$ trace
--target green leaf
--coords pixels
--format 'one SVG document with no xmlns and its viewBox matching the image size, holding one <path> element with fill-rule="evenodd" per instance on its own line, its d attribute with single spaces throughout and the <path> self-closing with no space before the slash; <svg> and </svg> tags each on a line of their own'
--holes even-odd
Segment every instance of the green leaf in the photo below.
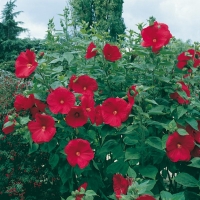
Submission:
<svg viewBox="0 0 200 200">
<path fill-rule="evenodd" d="M 31 147 L 30 149 L 29 147 L 29 153 L 27 154 L 30 154 L 36 151 L 37 151 L 37 150 L 39 147 L 39 145 L 35 143 L 33 143 Z"/>
<path fill-rule="evenodd" d="M 160 194 L 162 200 L 172 200 L 172 194 L 166 191 L 161 191 Z"/>
<path fill-rule="evenodd" d="M 148 138 L 145 143 L 151 146 L 160 150 L 162 150 L 162 142 L 160 138 L 158 137 L 157 137 L 152 136 Z"/>
<path fill-rule="evenodd" d="M 124 162 L 124 160 L 121 160 L 117 161 L 113 163 L 107 167 L 107 173 L 109 174 L 122 173 L 120 174 L 125 175 L 127 172 L 129 166 L 127 162 Z"/>
<path fill-rule="evenodd" d="M 56 154 L 51 154 L 49 160 L 49 164 L 50 164 L 52 169 L 54 169 L 58 163 L 59 161 L 59 156 Z"/>
<path fill-rule="evenodd" d="M 126 160 L 139 159 L 140 158 L 140 154 L 139 153 L 136 149 L 132 148 L 128 148 L 125 153 L 125 162 Z"/>
<path fill-rule="evenodd" d="M 200 168 L 200 158 L 198 157 L 193 158 L 192 160 L 189 161 L 192 162 L 192 163 L 187 166 L 189 166 L 197 168 Z"/>
<path fill-rule="evenodd" d="M 179 133 L 179 135 L 185 136 L 183 135 L 188 135 L 188 132 L 184 129 L 179 128 L 178 130 L 177 128 L 177 132 Z"/>
<path fill-rule="evenodd" d="M 177 125 L 175 121 L 176 120 L 172 120 L 168 125 L 167 130 L 170 130 L 168 131 L 173 132 L 177 130 Z"/>
<path fill-rule="evenodd" d="M 181 185 L 185 186 L 186 187 L 198 187 L 198 181 L 192 176 L 186 173 L 180 173 L 175 177 L 175 181 Z"/>
<path fill-rule="evenodd" d="M 57 145 L 57 140 L 58 139 L 54 138 L 49 142 L 48 143 L 48 152 L 51 152 Z"/>
<path fill-rule="evenodd" d="M 198 122 L 193 118 L 188 118 L 184 120 L 193 128 L 198 131 Z"/>
<path fill-rule="evenodd" d="M 71 196 L 70 196 L 65 200 L 75 200 L 75 197 Z"/>
<path fill-rule="evenodd" d="M 153 115 L 165 115 L 165 113 L 161 112 L 164 110 L 164 106 L 162 105 L 158 105 L 160 106 L 157 106 L 153 108 L 150 110 L 149 110 L 148 114 Z"/>
<path fill-rule="evenodd" d="M 156 101 L 155 100 L 145 99 L 145 101 L 153 104 L 158 105 Z"/>
<path fill-rule="evenodd" d="M 106 153 L 112 151 L 113 148 L 118 145 L 117 141 L 112 139 L 113 140 L 109 140 L 105 142 L 100 151 L 101 154 Z"/>
<path fill-rule="evenodd" d="M 86 196 L 93 196 L 98 195 L 92 190 L 87 190 L 85 193 Z"/>
<path fill-rule="evenodd" d="M 147 166 L 139 168 L 139 171 L 142 176 L 150 178 L 155 179 L 156 176 L 158 172 L 158 169 L 155 167 L 151 165 L 147 165 Z"/>
<path fill-rule="evenodd" d="M 187 111 L 183 106 L 178 106 L 177 109 L 178 119 L 184 115 Z"/>
<path fill-rule="evenodd" d="M 20 117 L 20 124 L 22 125 L 26 124 L 30 121 L 29 116 L 25 117 Z"/>
<path fill-rule="evenodd" d="M 138 143 L 138 140 L 136 135 L 130 135 L 126 136 L 123 140 L 123 142 L 127 145 L 134 145 Z"/>
<path fill-rule="evenodd" d="M 173 194 L 172 200 L 185 200 L 185 197 L 184 192 L 179 192 L 181 193 Z"/>
<path fill-rule="evenodd" d="M 50 85 L 52 89 L 55 89 L 61 86 L 63 86 L 61 82 L 60 81 L 56 81 L 54 82 Z"/>
<path fill-rule="evenodd" d="M 69 52 L 65 52 L 63 55 L 64 59 L 66 59 L 69 65 L 71 62 L 74 58 L 73 54 Z"/>
<path fill-rule="evenodd" d="M 63 166 L 58 168 L 58 173 L 61 179 L 63 184 L 65 184 L 69 179 L 70 177 L 71 179 L 71 171 L 69 165 L 65 164 L 66 165 L 61 165 Z"/>
<path fill-rule="evenodd" d="M 165 149 L 166 147 L 166 142 L 168 138 L 168 135 L 166 133 L 164 136 L 163 134 L 162 141 L 162 148 Z"/>
<path fill-rule="evenodd" d="M 128 176 L 132 178 L 136 178 L 137 175 L 135 171 L 130 167 L 129 167 L 127 172 Z"/>
<path fill-rule="evenodd" d="M 14 123 L 11 121 L 9 121 L 5 123 L 3 127 L 4 128 L 6 128 L 12 126 Z"/>
</svg>

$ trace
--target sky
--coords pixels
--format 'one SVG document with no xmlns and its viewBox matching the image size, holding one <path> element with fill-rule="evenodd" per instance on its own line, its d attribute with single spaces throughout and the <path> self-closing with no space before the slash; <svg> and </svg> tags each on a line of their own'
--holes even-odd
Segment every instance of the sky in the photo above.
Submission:
<svg viewBox="0 0 200 200">
<path fill-rule="evenodd" d="M 196 41 L 200 42 L 200 23 L 199 16 L 200 0 L 124 0 L 122 17 L 128 30 L 132 29 L 137 32 L 138 32 L 136 24 L 144 22 L 142 23 L 148 24 L 147 19 L 152 16 L 154 16 L 158 22 L 167 24 L 172 35 L 179 39 L 186 41 L 189 39 L 193 42 Z M 29 33 L 23 33 L 20 37 L 25 37 L 38 38 L 43 39 L 45 36 L 47 30 L 47 26 L 49 19 L 54 18 L 56 29 L 60 29 L 60 23 L 61 16 L 58 14 L 63 14 L 63 10 L 65 6 L 69 3 L 69 0 L 17 0 L 16 3 L 17 6 L 14 11 L 24 11 L 15 20 L 25 22 L 22 26 L 29 29 Z M 2 11 L 5 5 L 8 0 L 0 0 L 0 11 Z"/>
</svg>

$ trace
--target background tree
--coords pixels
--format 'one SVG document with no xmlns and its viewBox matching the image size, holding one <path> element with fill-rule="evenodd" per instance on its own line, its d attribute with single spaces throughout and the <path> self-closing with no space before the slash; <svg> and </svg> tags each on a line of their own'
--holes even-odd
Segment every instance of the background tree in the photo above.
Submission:
<svg viewBox="0 0 200 200">
<path fill-rule="evenodd" d="M 6 3 L 2 12 L 2 18 L 1 16 L 2 22 L 2 23 L 4 30 L 5 38 L 8 39 L 15 39 L 21 33 L 25 31 L 27 31 L 28 30 L 19 26 L 19 25 L 24 23 L 20 21 L 15 21 L 15 19 L 22 11 L 13 12 L 16 6 L 16 0 L 13 1 L 11 0 L 10 1 Z"/>
<path fill-rule="evenodd" d="M 70 2 L 73 20 L 76 25 L 81 22 L 84 21 L 88 23 L 88 27 L 86 28 L 90 29 L 91 25 L 93 25 L 94 22 L 98 23 L 98 28 L 99 30 L 108 32 L 110 35 L 112 40 L 116 40 L 118 36 L 118 34 L 123 34 L 126 28 L 122 17 L 123 1 L 124 0 L 71 0 Z"/>
<path fill-rule="evenodd" d="M 14 62 L 19 53 L 26 50 L 26 48 L 30 48 L 29 49 L 34 47 L 39 48 L 39 46 L 40 40 L 35 40 L 37 39 L 31 40 L 30 38 L 22 39 L 18 38 L 19 34 L 23 32 L 27 31 L 27 29 L 20 26 L 20 25 L 24 23 L 20 21 L 16 21 L 16 17 L 21 13 L 24 11 L 20 11 L 14 12 L 14 10 L 16 7 L 16 0 L 11 0 L 7 2 L 2 11 L 1 14 L 0 31 L 0 69 L 3 69 L 9 71 L 14 72 Z"/>
</svg>

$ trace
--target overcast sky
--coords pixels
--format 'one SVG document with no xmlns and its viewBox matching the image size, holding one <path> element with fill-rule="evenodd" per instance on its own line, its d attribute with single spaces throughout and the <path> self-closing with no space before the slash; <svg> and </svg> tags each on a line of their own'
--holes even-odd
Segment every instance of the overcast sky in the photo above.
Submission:
<svg viewBox="0 0 200 200">
<path fill-rule="evenodd" d="M 172 35 L 185 41 L 190 38 L 193 41 L 200 41 L 200 22 L 199 18 L 200 0 L 124 0 L 123 9 L 123 16 L 127 29 L 131 29 L 137 31 L 136 24 L 144 22 L 147 23 L 147 19 L 151 16 L 154 16 L 158 22 L 161 22 L 167 24 Z M 67 4 L 69 0 L 17 0 L 16 5 L 15 11 L 24 11 L 18 16 L 17 21 L 23 21 L 24 23 L 23 27 L 28 28 L 29 30 L 29 34 L 31 38 L 44 38 L 46 32 L 49 19 L 54 18 L 54 20 L 57 28 L 61 27 L 59 26 L 60 16 L 57 14 L 62 14 L 64 8 Z M 0 11 L 2 11 L 5 5 L 8 0 L 0 0 Z M 28 33 L 21 35 L 23 37 L 28 37 Z"/>
</svg>

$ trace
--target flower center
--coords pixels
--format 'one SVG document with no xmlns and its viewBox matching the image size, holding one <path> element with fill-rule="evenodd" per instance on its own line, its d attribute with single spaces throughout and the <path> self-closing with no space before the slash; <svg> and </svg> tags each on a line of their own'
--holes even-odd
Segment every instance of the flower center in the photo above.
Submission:
<svg viewBox="0 0 200 200">
<path fill-rule="evenodd" d="M 177 144 L 177 148 L 181 149 L 180 148 L 183 146 L 181 144 Z"/>
<path fill-rule="evenodd" d="M 46 127 L 44 126 L 42 126 L 42 131 L 45 131 Z"/>
<path fill-rule="evenodd" d="M 156 39 L 153 39 L 154 44 L 156 41 Z"/>
<path fill-rule="evenodd" d="M 117 111 L 113 111 L 113 114 L 116 115 L 117 113 Z"/>
<path fill-rule="evenodd" d="M 62 104 L 65 102 L 62 100 L 59 102 Z"/>
<path fill-rule="evenodd" d="M 74 115 L 77 119 L 80 115 L 77 111 Z"/>
<path fill-rule="evenodd" d="M 76 155 L 79 156 L 80 156 L 80 152 L 76 152 Z"/>
<path fill-rule="evenodd" d="M 92 110 L 90 108 L 86 108 L 86 111 L 90 112 Z"/>
<path fill-rule="evenodd" d="M 32 64 L 27 64 L 27 67 L 30 68 L 32 67 Z"/>
<path fill-rule="evenodd" d="M 85 87 L 83 88 L 84 92 L 87 88 Z"/>
</svg>

